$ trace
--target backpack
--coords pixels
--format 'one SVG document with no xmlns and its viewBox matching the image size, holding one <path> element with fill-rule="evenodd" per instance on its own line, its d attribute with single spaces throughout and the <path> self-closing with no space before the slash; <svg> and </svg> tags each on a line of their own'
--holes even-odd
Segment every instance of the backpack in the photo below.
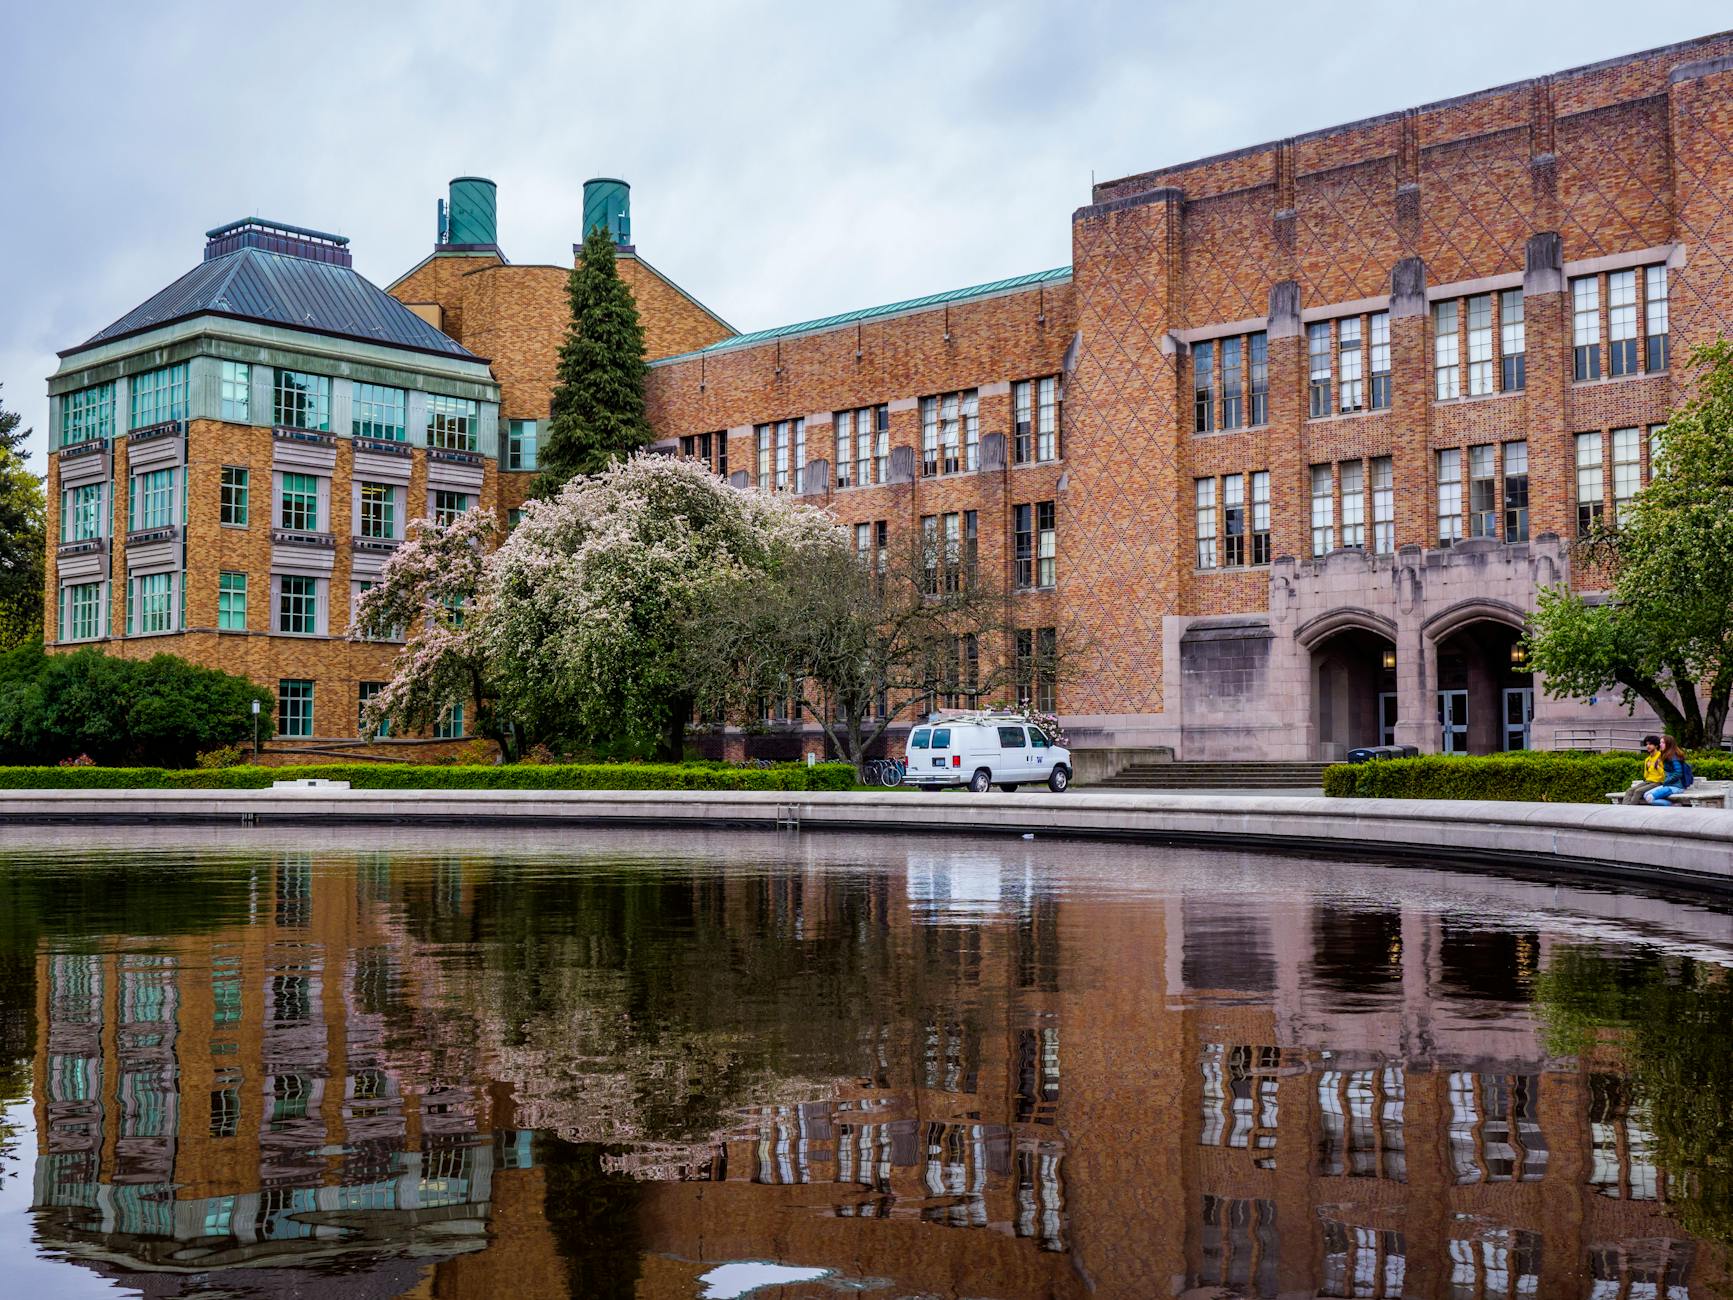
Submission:
<svg viewBox="0 0 1733 1300">
<path fill-rule="evenodd" d="M 1694 783 L 1694 771 L 1687 761 L 1679 760 L 1681 788 L 1688 788 Z"/>
</svg>

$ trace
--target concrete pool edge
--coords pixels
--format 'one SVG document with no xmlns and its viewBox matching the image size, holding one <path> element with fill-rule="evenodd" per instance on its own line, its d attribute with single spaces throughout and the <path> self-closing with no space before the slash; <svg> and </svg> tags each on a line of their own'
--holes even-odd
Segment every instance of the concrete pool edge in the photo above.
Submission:
<svg viewBox="0 0 1733 1300">
<path fill-rule="evenodd" d="M 1062 836 L 1221 844 L 1451 860 L 1659 881 L 1733 893 L 1733 812 L 1566 804 L 1071 792 L 924 796 L 909 793 L 473 790 L 91 790 L 0 791 L 0 824 L 164 824 L 271 825 L 316 824 L 526 825 L 597 824 Z"/>
</svg>

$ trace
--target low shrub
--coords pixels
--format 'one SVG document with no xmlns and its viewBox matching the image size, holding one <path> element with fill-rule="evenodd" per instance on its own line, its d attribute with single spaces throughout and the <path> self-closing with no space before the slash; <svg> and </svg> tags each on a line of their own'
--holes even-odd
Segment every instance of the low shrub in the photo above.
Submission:
<svg viewBox="0 0 1733 1300">
<path fill-rule="evenodd" d="M 1482 756 L 1436 755 L 1331 766 L 1324 771 L 1324 790 L 1328 797 L 1451 799 L 1577 803 L 1603 803 L 1608 792 L 1623 789 L 1640 777 L 1642 762 L 1640 755 L 1531 752 Z M 1690 761 L 1698 779 L 1733 780 L 1733 758 L 1724 754 L 1693 756 Z"/>
<path fill-rule="evenodd" d="M 849 764 L 784 764 L 770 769 L 697 767 L 688 765 L 623 763 L 619 764 L 427 765 L 333 764 L 280 767 L 246 766 L 188 769 L 94 767 L 0 767 L 0 789 L 223 789 L 268 788 L 274 781 L 311 778 L 349 782 L 353 788 L 382 789 L 748 790 L 847 790 L 853 788 L 854 770 Z"/>
</svg>

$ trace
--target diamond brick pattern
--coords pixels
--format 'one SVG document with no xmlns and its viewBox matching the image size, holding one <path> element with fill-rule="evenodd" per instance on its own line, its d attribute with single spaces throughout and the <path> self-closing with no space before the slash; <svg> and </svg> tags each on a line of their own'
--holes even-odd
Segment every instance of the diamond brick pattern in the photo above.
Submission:
<svg viewBox="0 0 1733 1300">
<path fill-rule="evenodd" d="M 1387 158 L 1304 178 L 1296 199 L 1299 253 L 1298 275 L 1305 303 L 1341 302 L 1388 292 L 1389 268 L 1401 255 L 1394 217 L 1395 161 Z"/>
<path fill-rule="evenodd" d="M 1446 283 L 1523 268 L 1526 238 L 1537 229 L 1526 132 L 1506 131 L 1495 136 L 1427 150 L 1421 165 L 1422 236 L 1419 254 L 1427 264 L 1429 282 Z"/>
</svg>

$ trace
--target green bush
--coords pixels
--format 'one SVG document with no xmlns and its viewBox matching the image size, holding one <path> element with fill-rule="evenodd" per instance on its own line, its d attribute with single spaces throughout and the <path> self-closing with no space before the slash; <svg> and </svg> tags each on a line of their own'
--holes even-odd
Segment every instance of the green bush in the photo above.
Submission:
<svg viewBox="0 0 1733 1300">
<path fill-rule="evenodd" d="M 1328 797 L 1448 799 L 1574 803 L 1603 803 L 1608 792 L 1623 789 L 1640 777 L 1642 762 L 1640 755 L 1535 752 L 1483 756 L 1437 755 L 1327 767 L 1323 786 Z M 1692 768 L 1699 779 L 1733 780 L 1733 758 L 1723 754 L 1691 757 Z"/>
<path fill-rule="evenodd" d="M 311 778 L 349 782 L 356 789 L 689 790 L 847 790 L 853 787 L 854 769 L 849 764 L 783 764 L 769 769 L 635 763 L 574 765 L 445 765 L 333 764 L 278 767 L 245 766 L 205 769 L 178 769 L 111 767 L 0 767 L 0 789 L 227 789 L 268 788 L 274 781 Z"/>
</svg>

